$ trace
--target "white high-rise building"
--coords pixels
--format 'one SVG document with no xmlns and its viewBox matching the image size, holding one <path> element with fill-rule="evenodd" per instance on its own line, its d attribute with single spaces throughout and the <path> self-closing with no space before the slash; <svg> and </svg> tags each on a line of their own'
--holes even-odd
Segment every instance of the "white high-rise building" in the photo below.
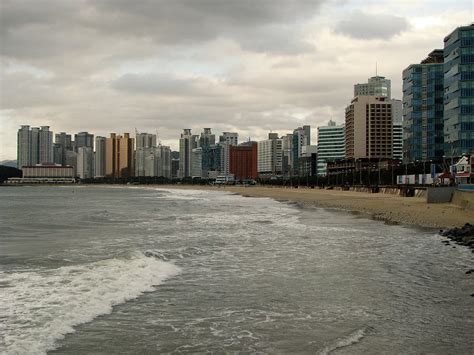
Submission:
<svg viewBox="0 0 474 355">
<path fill-rule="evenodd" d="M 268 176 L 272 176 L 281 175 L 283 171 L 283 139 L 280 139 L 270 133 L 270 139 L 265 140 L 263 141 L 257 142 L 257 171 L 259 175 Z"/>
<path fill-rule="evenodd" d="M 24 166 L 30 166 L 42 163 L 53 163 L 54 158 L 53 151 L 53 135 L 48 126 L 43 126 L 40 128 L 35 127 L 31 128 L 27 125 L 23 125 L 18 131 L 17 140 L 17 165 L 20 169 Z"/>
<path fill-rule="evenodd" d="M 93 166 L 94 168 L 93 159 L 93 151 L 91 147 L 82 146 L 78 148 L 77 159 L 77 175 L 82 179 L 88 179 L 93 177 Z"/>
<path fill-rule="evenodd" d="M 105 137 L 97 136 L 95 139 L 95 162 L 94 177 L 104 177 L 105 175 L 106 159 L 106 139 Z"/>
<path fill-rule="evenodd" d="M 318 132 L 317 168 L 317 174 L 324 177 L 326 173 L 327 162 L 331 162 L 338 159 L 345 159 L 345 129 L 344 124 L 340 125 L 336 125 L 334 121 L 330 120 L 327 126 L 321 126 L 317 128 Z"/>
<path fill-rule="evenodd" d="M 234 132 L 224 132 L 219 138 L 219 144 L 222 148 L 221 149 L 221 174 L 226 176 L 230 174 L 230 146 L 238 146 L 238 133 Z"/>
</svg>

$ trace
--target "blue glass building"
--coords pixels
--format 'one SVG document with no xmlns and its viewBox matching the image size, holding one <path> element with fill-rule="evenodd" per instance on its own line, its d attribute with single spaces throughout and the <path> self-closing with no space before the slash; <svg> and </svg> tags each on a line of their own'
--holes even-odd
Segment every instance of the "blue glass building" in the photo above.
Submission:
<svg viewBox="0 0 474 355">
<path fill-rule="evenodd" d="M 469 154 L 474 148 L 474 25 L 458 27 L 457 29 L 444 38 L 444 130 L 445 152 L 446 157 L 458 157 L 464 154 Z"/>
<path fill-rule="evenodd" d="M 443 50 L 437 49 L 429 53 L 428 57 L 419 64 L 412 64 L 403 71 L 403 159 L 406 161 L 413 161 L 417 160 L 426 161 L 442 161 L 444 153 L 444 135 L 443 104 L 444 82 Z"/>
</svg>

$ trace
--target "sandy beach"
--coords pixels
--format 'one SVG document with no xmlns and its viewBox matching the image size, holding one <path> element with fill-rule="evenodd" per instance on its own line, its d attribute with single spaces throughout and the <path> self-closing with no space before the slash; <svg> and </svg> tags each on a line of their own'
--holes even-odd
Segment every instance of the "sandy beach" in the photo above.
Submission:
<svg viewBox="0 0 474 355">
<path fill-rule="evenodd" d="M 250 197 L 265 197 L 283 201 L 295 202 L 304 207 L 308 206 L 339 209 L 364 213 L 375 219 L 383 220 L 389 223 L 396 223 L 414 225 L 426 227 L 446 228 L 459 227 L 468 222 L 474 223 L 474 210 L 465 209 L 451 203 L 427 204 L 425 198 L 411 197 L 403 197 L 379 193 L 371 194 L 362 192 L 331 190 L 308 189 L 304 188 L 299 189 L 251 186 L 247 187 L 233 186 L 218 187 L 212 186 L 158 185 L 165 188 L 200 189 L 223 191 L 227 191 Z"/>
</svg>

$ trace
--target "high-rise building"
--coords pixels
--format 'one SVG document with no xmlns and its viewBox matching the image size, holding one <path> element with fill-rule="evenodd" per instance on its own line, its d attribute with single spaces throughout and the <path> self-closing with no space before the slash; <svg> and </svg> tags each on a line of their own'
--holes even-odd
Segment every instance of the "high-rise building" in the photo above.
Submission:
<svg viewBox="0 0 474 355">
<path fill-rule="evenodd" d="M 93 167 L 94 169 L 93 160 L 93 151 L 91 147 L 82 146 L 78 148 L 77 159 L 77 175 L 82 179 L 88 179 L 93 177 Z"/>
<path fill-rule="evenodd" d="M 474 149 L 474 24 L 467 26 L 458 27 L 444 39 L 444 140 L 445 148 L 444 152 L 446 157 L 458 157 L 462 155 L 471 153 Z"/>
<path fill-rule="evenodd" d="M 49 126 L 41 126 L 39 133 L 39 141 L 38 139 L 39 146 L 38 151 L 39 159 L 39 163 L 49 163 L 49 164 L 53 163 L 53 133 L 49 130 Z"/>
<path fill-rule="evenodd" d="M 202 160 L 203 162 L 202 156 L 203 158 L 203 151 L 201 147 L 197 147 L 197 148 L 192 149 L 191 156 L 191 177 L 195 178 L 199 178 L 203 177 Z"/>
<path fill-rule="evenodd" d="M 391 98 L 391 81 L 381 76 L 376 76 L 368 79 L 368 83 L 356 84 L 354 86 L 354 97 L 359 96 L 374 96 L 385 97 L 389 99 Z"/>
<path fill-rule="evenodd" d="M 346 107 L 345 120 L 345 136 L 346 158 L 352 159 L 365 158 L 392 159 L 392 153 L 393 134 L 392 113 L 392 101 L 386 97 L 366 96 L 357 96 L 352 100 L 350 105 Z"/>
<path fill-rule="evenodd" d="M 17 138 L 17 166 L 20 170 L 24 166 L 30 166 L 34 164 L 32 164 L 31 149 L 31 133 L 30 126 L 26 125 L 22 125 L 18 131 Z"/>
<path fill-rule="evenodd" d="M 54 158 L 53 151 L 52 133 L 49 129 L 49 126 L 43 126 L 40 128 L 35 127 L 31 128 L 27 125 L 23 125 L 18 131 L 17 139 L 17 165 L 20 169 L 24 166 L 30 166 L 42 163 L 53 163 Z"/>
<path fill-rule="evenodd" d="M 393 128 L 392 137 L 393 141 L 392 148 L 392 159 L 402 160 L 403 156 L 403 109 L 402 100 L 392 99 L 392 122 Z"/>
<path fill-rule="evenodd" d="M 333 162 L 338 159 L 345 159 L 345 131 L 344 124 L 338 125 L 334 121 L 330 120 L 327 126 L 321 126 L 317 128 L 318 139 L 317 162 L 317 174 L 321 176 L 325 176 L 327 171 L 326 172 L 327 162 Z"/>
<path fill-rule="evenodd" d="M 147 148 L 156 147 L 157 145 L 157 139 L 156 134 L 142 133 L 137 133 L 136 135 L 136 139 L 135 144 L 136 142 L 136 148 Z"/>
<path fill-rule="evenodd" d="M 74 149 L 77 153 L 80 147 L 88 147 L 92 149 L 94 148 L 94 135 L 87 132 L 80 132 L 74 135 Z"/>
<path fill-rule="evenodd" d="M 160 144 L 156 149 L 157 153 L 160 157 L 157 171 L 157 176 L 161 177 L 170 178 L 172 177 L 171 171 L 172 169 L 171 162 L 172 164 L 171 154 L 171 150 L 169 146 L 163 146 Z"/>
<path fill-rule="evenodd" d="M 220 171 L 222 175 L 230 175 L 230 146 L 238 146 L 238 133 L 234 132 L 224 132 L 219 138 L 219 144 L 221 148 L 220 155 L 221 161 L 220 163 L 221 171 Z"/>
<path fill-rule="evenodd" d="M 202 175 L 207 177 L 209 171 L 213 171 L 213 151 L 211 147 L 215 147 L 215 135 L 211 132 L 211 128 L 205 128 L 201 134 L 199 141 L 199 145 L 202 149 Z"/>
<path fill-rule="evenodd" d="M 307 145 L 311 145 L 310 125 L 304 125 L 303 127 L 299 127 L 293 131 L 293 142 L 292 146 L 293 152 L 293 172 L 298 174 L 299 170 L 299 159 L 302 155 L 302 147 Z"/>
<path fill-rule="evenodd" d="M 197 143 L 196 136 L 191 134 L 191 129 L 184 129 L 179 142 L 179 154 L 180 158 L 179 165 L 179 177 L 182 178 L 191 177 L 191 168 L 192 150 L 197 147 Z"/>
<path fill-rule="evenodd" d="M 94 177 L 103 177 L 105 176 L 106 164 L 106 139 L 105 137 L 97 136 L 95 139 L 95 162 Z"/>
<path fill-rule="evenodd" d="M 257 143 L 257 171 L 260 176 L 276 176 L 282 174 L 283 166 L 283 140 L 275 137 L 270 134 L 271 138 Z"/>
<path fill-rule="evenodd" d="M 71 135 L 66 133 L 67 132 L 62 132 L 55 134 L 55 142 L 54 163 L 64 165 L 62 166 L 66 165 L 66 151 L 70 151 L 73 150 L 72 140 Z"/>
<path fill-rule="evenodd" d="M 289 133 L 291 134 L 286 134 L 285 136 L 281 137 L 282 141 L 282 173 L 286 176 L 291 176 L 293 173 L 293 134 Z"/>
<path fill-rule="evenodd" d="M 234 175 L 235 180 L 258 179 L 257 164 L 257 142 L 246 142 L 236 146 L 230 146 L 230 174 Z"/>
<path fill-rule="evenodd" d="M 129 133 L 126 133 L 122 136 L 111 133 L 110 138 L 106 138 L 106 176 L 118 178 L 126 178 L 134 175 L 134 139 L 130 137 Z"/>
<path fill-rule="evenodd" d="M 403 159 L 408 162 L 418 160 L 428 161 L 429 160 L 440 160 L 444 154 L 443 103 L 444 88 L 443 85 L 444 80 L 443 65 L 443 50 L 437 49 L 429 53 L 428 57 L 419 64 L 413 64 L 407 67 L 403 72 Z M 394 118 L 394 129 L 398 127 L 399 122 Z"/>
</svg>

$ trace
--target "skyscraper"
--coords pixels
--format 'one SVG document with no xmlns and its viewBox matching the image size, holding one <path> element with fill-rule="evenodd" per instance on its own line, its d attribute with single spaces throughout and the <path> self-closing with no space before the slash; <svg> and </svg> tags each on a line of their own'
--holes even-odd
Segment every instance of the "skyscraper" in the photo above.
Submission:
<svg viewBox="0 0 474 355">
<path fill-rule="evenodd" d="M 234 174 L 235 180 L 258 179 L 257 164 L 257 142 L 246 142 L 236 146 L 230 146 L 230 174 Z"/>
<path fill-rule="evenodd" d="M 293 172 L 298 174 L 299 170 L 299 159 L 302 155 L 302 147 L 309 145 L 311 145 L 310 126 L 305 124 L 303 127 L 299 127 L 293 131 L 293 142 L 292 146 L 293 152 Z"/>
<path fill-rule="evenodd" d="M 392 153 L 393 134 L 392 113 L 392 101 L 386 97 L 366 96 L 357 96 L 352 100 L 350 105 L 346 107 L 345 124 L 345 136 L 346 158 L 352 159 L 365 158 L 392 159 Z"/>
<path fill-rule="evenodd" d="M 54 163 L 64 165 L 62 166 L 66 165 L 66 151 L 74 150 L 73 149 L 71 135 L 66 133 L 67 132 L 61 132 L 56 134 L 55 135 L 55 144 Z"/>
<path fill-rule="evenodd" d="M 179 177 L 182 178 L 191 177 L 191 168 L 192 150 L 197 147 L 197 143 L 196 136 L 191 134 L 191 129 L 184 129 L 179 142 L 179 154 L 180 158 L 179 163 Z"/>
<path fill-rule="evenodd" d="M 403 160 L 403 105 L 401 100 L 396 99 L 392 99 L 392 123 L 393 127 L 392 138 L 393 141 L 392 146 L 392 159 Z"/>
<path fill-rule="evenodd" d="M 136 136 L 136 148 L 147 148 L 156 147 L 156 145 L 157 139 L 156 134 L 142 133 L 137 133 Z"/>
<path fill-rule="evenodd" d="M 464 154 L 467 154 L 474 150 L 474 25 L 470 25 L 457 28 L 444 39 L 444 131 L 445 155 L 448 157 L 458 157 Z"/>
<path fill-rule="evenodd" d="M 221 165 L 221 174 L 226 175 L 230 175 L 230 146 L 238 146 L 238 133 L 234 132 L 224 132 L 219 138 L 219 144 L 221 147 L 220 155 L 221 159 L 220 167 Z"/>
<path fill-rule="evenodd" d="M 330 120 L 327 126 L 321 126 L 317 128 L 318 139 L 317 160 L 317 174 L 321 176 L 326 176 L 326 170 L 327 162 L 332 162 L 338 159 L 343 159 L 345 156 L 345 131 L 344 124 L 340 125 L 336 125 L 336 122 Z"/>
<path fill-rule="evenodd" d="M 74 135 L 74 149 L 77 153 L 80 147 L 88 147 L 92 149 L 93 149 L 94 139 L 94 135 L 87 132 L 80 132 Z"/>
<path fill-rule="evenodd" d="M 283 140 L 279 139 L 277 135 L 275 136 L 269 133 L 269 139 L 262 141 L 257 142 L 257 169 L 259 176 L 267 177 L 281 175 L 283 168 Z"/>
<path fill-rule="evenodd" d="M 209 171 L 213 170 L 213 152 L 212 148 L 215 144 L 215 135 L 211 132 L 211 128 L 205 128 L 201 134 L 199 141 L 199 145 L 202 149 L 202 161 L 201 165 L 202 169 L 202 176 L 207 177 Z"/>
<path fill-rule="evenodd" d="M 91 147 L 87 147 L 83 146 L 78 148 L 77 159 L 77 175 L 82 179 L 88 179 L 93 177 L 93 151 Z"/>
<path fill-rule="evenodd" d="M 105 176 L 106 164 L 106 139 L 105 137 L 97 136 L 95 139 L 95 162 L 94 177 L 103 177 Z"/>
<path fill-rule="evenodd" d="M 391 98 L 391 81 L 381 76 L 376 76 L 368 79 L 368 83 L 356 84 L 354 86 L 354 97 L 359 96 L 376 96 L 385 97 L 389 99 Z"/>
<path fill-rule="evenodd" d="M 407 161 L 424 160 L 441 160 L 444 153 L 443 104 L 444 87 L 443 86 L 444 79 L 443 66 L 443 50 L 435 49 L 419 64 L 413 64 L 407 67 L 403 72 L 403 159 Z M 398 123 L 395 119 L 394 122 L 394 130 Z"/>
<path fill-rule="evenodd" d="M 49 126 L 43 126 L 40 128 L 34 127 L 30 129 L 30 126 L 26 125 L 22 125 L 17 134 L 17 165 L 20 169 L 24 166 L 29 166 L 41 163 L 53 163 L 53 152 L 52 132 L 49 130 Z"/>
<path fill-rule="evenodd" d="M 126 133 L 122 136 L 111 133 L 109 138 L 106 139 L 106 176 L 118 178 L 126 178 L 134 175 L 134 139 L 130 137 L 129 133 Z"/>
</svg>

